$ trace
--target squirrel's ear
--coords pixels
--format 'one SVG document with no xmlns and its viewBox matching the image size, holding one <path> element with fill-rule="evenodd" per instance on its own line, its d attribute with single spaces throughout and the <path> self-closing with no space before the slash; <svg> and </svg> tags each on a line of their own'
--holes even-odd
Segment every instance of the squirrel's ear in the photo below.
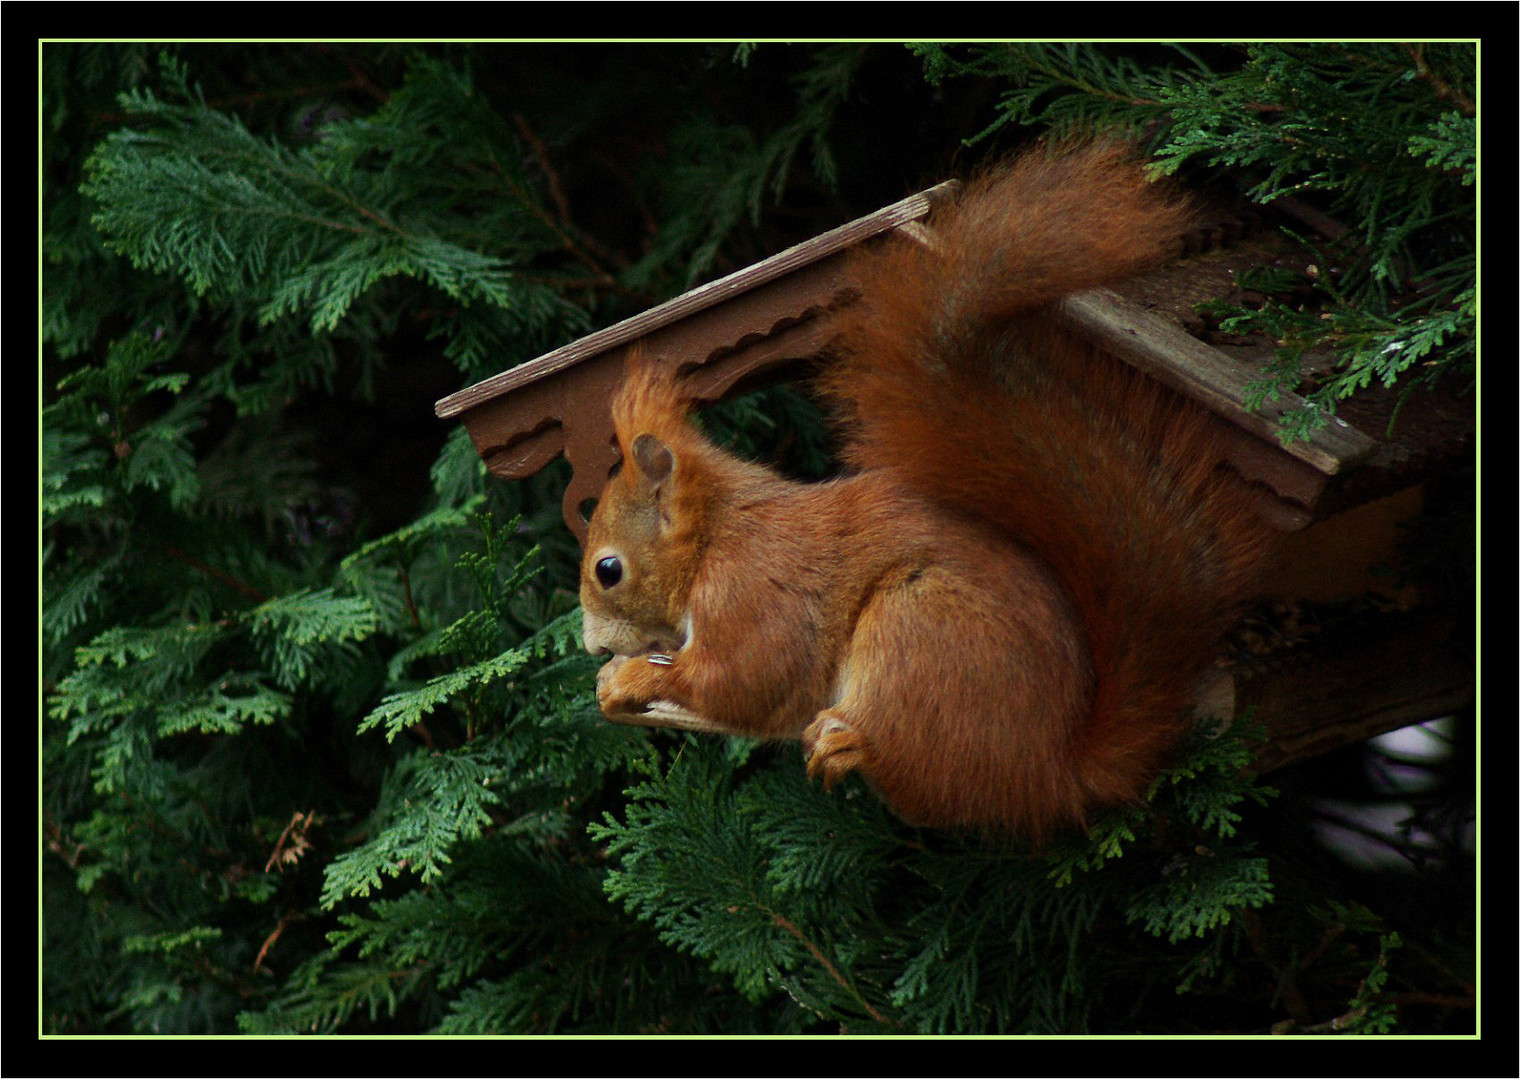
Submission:
<svg viewBox="0 0 1521 1080">
<path fill-rule="evenodd" d="M 634 441 L 631 448 L 631 455 L 635 464 L 648 482 L 657 486 L 669 477 L 674 467 L 674 457 L 670 449 L 652 434 L 645 433 L 638 436 Z"/>
</svg>

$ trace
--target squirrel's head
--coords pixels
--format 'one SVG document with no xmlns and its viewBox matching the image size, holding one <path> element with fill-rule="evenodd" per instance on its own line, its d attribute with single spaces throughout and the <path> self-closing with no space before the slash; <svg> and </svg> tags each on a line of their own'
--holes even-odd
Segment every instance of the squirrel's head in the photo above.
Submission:
<svg viewBox="0 0 1521 1080">
<path fill-rule="evenodd" d="M 583 610 L 583 644 L 589 652 L 625 655 L 677 651 L 688 637 L 688 596 L 702 548 L 705 490 L 700 459 L 708 448 L 686 421 L 687 407 L 674 386 L 651 366 L 631 364 L 628 378 L 612 404 L 621 459 L 604 488 L 589 523 L 581 574 L 580 599 Z"/>
</svg>

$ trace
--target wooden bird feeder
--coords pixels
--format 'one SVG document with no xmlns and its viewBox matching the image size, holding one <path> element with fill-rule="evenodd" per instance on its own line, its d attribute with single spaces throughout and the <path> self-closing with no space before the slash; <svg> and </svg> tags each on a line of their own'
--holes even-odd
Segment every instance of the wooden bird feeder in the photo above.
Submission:
<svg viewBox="0 0 1521 1080">
<path fill-rule="evenodd" d="M 1197 304 L 1229 294 L 1237 271 L 1296 256 L 1273 231 L 1240 238 L 1241 219 L 1227 215 L 1179 242 L 1182 259 L 1117 289 L 1092 290 L 1065 300 L 1065 313 L 1077 331 L 1155 380 L 1210 409 L 1226 434 L 1228 463 L 1261 492 L 1261 513 L 1285 541 L 1275 593 L 1291 603 L 1345 600 L 1368 586 L 1377 564 L 1392 558 L 1400 522 L 1420 510 L 1423 481 L 1467 457 L 1474 429 L 1472 403 L 1433 397 L 1422 404 L 1430 416 L 1405 425 L 1398 441 L 1383 434 L 1389 406 L 1351 407 L 1306 441 L 1280 441 L 1280 416 L 1303 405 L 1291 394 L 1255 411 L 1247 406 L 1249 388 L 1271 351 L 1271 343 L 1200 340 Z M 842 273 L 849 249 L 894 233 L 928 243 L 933 209 L 956 188 L 954 181 L 926 190 L 444 398 L 435 405 L 439 418 L 462 420 L 491 474 L 507 480 L 526 478 L 563 454 L 573 470 L 561 505 L 566 526 L 584 543 L 587 523 L 582 507 L 596 497 L 618 459 L 608 407 L 631 346 L 676 365 L 697 402 L 715 402 L 817 360 L 832 338 L 835 315 L 853 300 Z M 1402 612 L 1396 597 L 1383 624 L 1359 629 L 1354 648 L 1289 649 L 1292 659 L 1242 665 L 1226 706 L 1232 714 L 1249 705 L 1270 734 L 1258 762 L 1266 770 L 1412 723 L 1450 714 L 1473 701 L 1474 666 L 1461 615 Z"/>
</svg>

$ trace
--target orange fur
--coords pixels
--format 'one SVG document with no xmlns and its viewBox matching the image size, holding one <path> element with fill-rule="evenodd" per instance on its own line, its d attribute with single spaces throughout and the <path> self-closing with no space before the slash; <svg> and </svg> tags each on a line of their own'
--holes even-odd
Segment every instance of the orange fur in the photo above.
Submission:
<svg viewBox="0 0 1521 1080">
<path fill-rule="evenodd" d="M 613 409 L 625 466 L 609 483 L 590 525 L 581 592 L 588 649 L 614 655 L 599 676 L 599 703 L 610 717 L 635 722 L 647 715 L 679 717 L 687 727 L 803 741 L 811 772 L 828 784 L 855 770 L 905 819 L 930 826 L 969 826 L 1039 838 L 1082 820 L 1090 808 L 1137 798 L 1174 742 L 1218 640 L 1251 592 L 1266 546 L 1244 492 L 1217 474 L 1212 430 L 1204 415 L 1094 352 L 1064 330 L 1052 307 L 1063 295 L 1130 275 L 1160 260 L 1187 220 L 1187 208 L 1155 186 L 1120 148 L 1096 145 L 1029 155 L 974 185 L 935 225 L 934 247 L 895 241 L 855 262 L 862 299 L 843 315 L 839 355 L 820 383 L 847 431 L 848 478 L 801 486 L 712 448 L 688 423 L 678 387 L 657 363 L 633 362 Z"/>
</svg>

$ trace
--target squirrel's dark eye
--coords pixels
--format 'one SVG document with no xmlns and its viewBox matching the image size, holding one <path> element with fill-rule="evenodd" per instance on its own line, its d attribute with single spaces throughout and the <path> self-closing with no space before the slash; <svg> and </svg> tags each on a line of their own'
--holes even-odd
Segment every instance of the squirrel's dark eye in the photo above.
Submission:
<svg viewBox="0 0 1521 1080">
<path fill-rule="evenodd" d="M 598 561 L 595 565 L 595 574 L 600 584 L 605 588 L 610 588 L 616 585 L 621 580 L 623 573 L 621 561 L 617 556 L 608 556 Z"/>
</svg>

